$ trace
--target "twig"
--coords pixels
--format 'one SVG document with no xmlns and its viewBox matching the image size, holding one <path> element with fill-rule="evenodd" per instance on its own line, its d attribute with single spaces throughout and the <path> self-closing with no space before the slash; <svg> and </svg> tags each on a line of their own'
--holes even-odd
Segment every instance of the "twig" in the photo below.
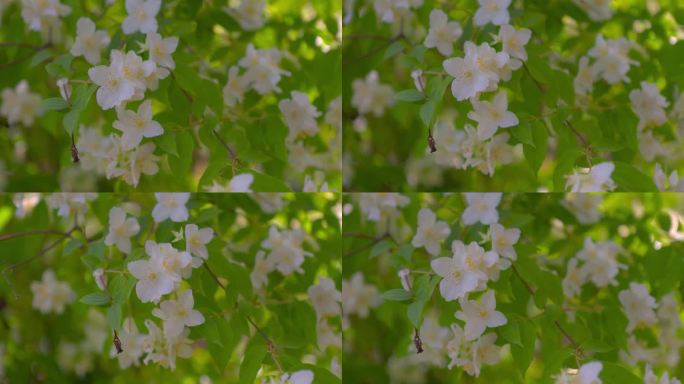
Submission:
<svg viewBox="0 0 684 384">
<path fill-rule="evenodd" d="M 49 229 L 45 230 L 36 230 L 21 232 L 5 234 L 0 236 L 0 241 L 16 238 L 35 235 L 44 235 L 42 234 L 51 235 L 57 235 L 64 236 L 65 232 L 60 231 L 56 230 Z"/>
<path fill-rule="evenodd" d="M 375 245 L 381 241 L 387 238 L 390 238 L 389 233 L 384 233 L 386 234 L 372 238 L 373 241 L 365 245 L 352 250 L 348 252 L 343 256 L 348 257 L 352 255 L 363 251 Z"/>
<path fill-rule="evenodd" d="M 540 82 L 532 75 L 529 69 L 525 63 L 523 61 L 523 68 L 524 68 L 526 72 L 534 82 L 537 87 L 542 94 L 543 94 L 546 92 L 544 88 Z"/>
<path fill-rule="evenodd" d="M 225 290 L 225 286 L 221 283 L 217 276 L 211 269 L 208 265 L 207 261 L 206 260 L 203 264 L 204 268 L 206 269 L 213 279 L 221 288 Z"/>
<path fill-rule="evenodd" d="M 37 53 L 52 46 L 52 44 L 51 43 L 47 43 L 41 46 L 31 46 L 29 47 L 33 49 L 32 50 L 29 54 L 18 58 L 10 62 L 3 64 L 0 65 L 0 69 L 9 67 L 20 63 L 30 58 Z M 28 46 L 24 46 L 25 48 L 29 48 Z M 14 45 L 17 46 L 21 46 L 19 45 Z"/>
<path fill-rule="evenodd" d="M 70 238 L 72 233 L 79 229 L 76 225 L 72 229 L 65 233 L 61 233 L 62 237 L 59 239 L 53 242 L 46 247 L 42 249 L 35 255 L 26 259 L 21 260 L 14 263 L 8 266 L 3 269 L 2 274 L 8 285 L 12 290 L 16 299 L 18 296 L 7 274 L 8 272 L 13 271 L 17 268 L 43 256 L 49 251 L 54 248 L 61 244 L 65 239 Z"/>
<path fill-rule="evenodd" d="M 349 34 L 343 36 L 343 42 L 345 39 L 350 40 L 363 40 L 361 39 L 377 40 L 386 41 L 390 39 L 389 37 L 381 35 L 367 34 Z"/>
<path fill-rule="evenodd" d="M 580 366 L 579 361 L 582 357 L 582 348 L 570 335 L 561 325 L 557 320 L 553 320 L 554 324 L 573 347 L 577 365 Z M 513 264 L 512 267 L 513 271 L 523 284 L 531 295 L 534 296 L 535 292 L 525 279 L 521 276 L 514 264 Z"/>
<path fill-rule="evenodd" d="M 568 120 L 563 121 L 569 129 L 573 132 L 580 142 L 583 147 L 586 160 L 590 167 L 592 166 L 592 161 L 591 163 L 590 155 L 592 152 L 590 145 L 586 139 L 580 132 L 576 130 L 573 124 Z"/>
<path fill-rule="evenodd" d="M 249 315 L 243 314 L 245 318 L 255 329 L 261 336 L 265 341 L 267 345 L 268 351 L 280 372 L 284 372 L 281 364 L 277 356 L 277 347 L 273 341 L 269 337 L 254 321 Z"/>
<path fill-rule="evenodd" d="M 211 129 L 214 135 L 226 149 L 228 152 L 231 163 L 233 177 L 235 176 L 236 172 L 236 167 L 239 163 L 239 160 L 236 154 L 218 133 L 215 129 Z"/>
</svg>

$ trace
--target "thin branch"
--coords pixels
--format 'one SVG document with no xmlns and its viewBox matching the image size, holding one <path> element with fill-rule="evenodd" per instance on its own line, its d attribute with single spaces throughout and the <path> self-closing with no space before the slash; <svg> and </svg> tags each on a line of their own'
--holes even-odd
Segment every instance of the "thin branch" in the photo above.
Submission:
<svg viewBox="0 0 684 384">
<path fill-rule="evenodd" d="M 41 249 L 37 254 L 31 257 L 16 262 L 8 266 L 3 269 L 2 274 L 8 285 L 12 290 L 16 298 L 18 298 L 17 294 L 13 287 L 12 283 L 9 278 L 8 272 L 13 271 L 17 268 L 43 256 L 52 249 L 59 245 L 68 238 L 71 238 L 71 234 L 79 228 L 75 226 L 72 229 L 65 233 L 61 233 L 61 237 L 57 240 L 53 242 L 46 247 Z"/>
<path fill-rule="evenodd" d="M 0 65 L 0 69 L 6 68 L 20 63 L 32 57 L 37 53 L 52 46 L 52 44 L 51 43 L 47 43 L 41 46 L 33 46 L 29 47 L 32 48 L 31 52 L 27 55 L 17 58 L 14 60 L 10 62 L 3 64 Z"/>
<path fill-rule="evenodd" d="M 350 40 L 364 40 L 362 39 L 375 40 L 386 41 L 392 38 L 385 36 L 381 35 L 369 34 L 349 34 L 343 36 L 343 42 L 345 39 Z"/>
<path fill-rule="evenodd" d="M 204 268 L 206 269 L 213 279 L 221 288 L 225 290 L 225 286 L 222 284 L 218 278 L 218 277 L 210 268 L 207 262 L 205 261 L 203 264 Z"/>
<path fill-rule="evenodd" d="M 280 372 L 284 372 L 281 364 L 277 356 L 277 346 L 269 337 L 254 321 L 249 315 L 243 314 L 246 320 L 250 323 L 266 342 L 268 351 Z"/>
<path fill-rule="evenodd" d="M 585 157 L 590 168 L 592 164 L 590 156 L 592 152 L 591 146 L 586 139 L 580 132 L 576 130 L 573 124 L 568 120 L 563 121 L 569 129 L 573 132 L 580 142 L 583 147 L 584 151 Z"/>
<path fill-rule="evenodd" d="M 546 93 L 546 91 L 543 86 L 531 73 L 529 69 L 525 63 L 523 61 L 523 67 L 528 75 L 532 79 L 539 90 L 542 94 Z"/>
<path fill-rule="evenodd" d="M 232 173 L 234 177 L 236 173 L 236 168 L 239 163 L 239 160 L 234 150 L 230 148 L 230 146 L 223 139 L 214 128 L 212 131 L 214 135 L 226 149 L 227 150 L 229 155 L 229 160 L 231 161 Z"/>
<path fill-rule="evenodd" d="M 390 238 L 389 233 L 388 233 L 383 234 L 383 235 L 371 238 L 372 241 L 365 245 L 352 250 L 346 253 L 344 256 L 347 257 L 363 251 L 367 249 L 372 247 L 381 241 L 385 239 Z"/>
<path fill-rule="evenodd" d="M 554 324 L 573 347 L 576 361 L 579 368 L 579 361 L 582 357 L 582 348 L 570 335 L 561 325 L 557 320 L 553 320 Z M 520 280 L 526 288 L 531 295 L 534 296 L 535 292 L 529 284 L 520 274 L 515 265 L 512 265 L 513 272 Z"/>
<path fill-rule="evenodd" d="M 5 235 L 0 235 L 0 241 L 29 236 L 36 235 L 56 235 L 63 236 L 67 233 L 56 230 L 48 229 L 46 230 L 35 230 L 22 232 L 3 234 Z"/>
</svg>

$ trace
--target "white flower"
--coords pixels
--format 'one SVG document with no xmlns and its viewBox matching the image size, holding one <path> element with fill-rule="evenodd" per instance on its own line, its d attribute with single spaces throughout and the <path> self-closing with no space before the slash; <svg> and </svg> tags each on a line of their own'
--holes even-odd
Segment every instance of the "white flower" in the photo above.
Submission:
<svg viewBox="0 0 684 384">
<path fill-rule="evenodd" d="M 460 301 L 462 311 L 455 312 L 455 317 L 466 322 L 464 331 L 465 340 L 474 340 L 480 337 L 484 332 L 487 327 L 498 327 L 506 324 L 508 319 L 500 312 L 495 310 L 496 303 L 493 291 L 489 290 L 477 301 L 462 299 Z"/>
<path fill-rule="evenodd" d="M 118 69 L 122 79 L 130 84 L 134 87 L 134 94 L 128 99 L 133 100 L 142 100 L 144 97 L 144 91 L 146 90 L 148 82 L 152 76 L 156 75 L 157 69 L 156 63 L 150 60 L 143 61 L 142 57 L 138 55 L 133 51 L 123 52 L 119 50 L 112 50 L 110 55 L 111 61 L 110 67 Z M 164 68 L 159 68 L 162 69 L 167 70 Z"/>
<path fill-rule="evenodd" d="M 579 59 L 579 66 L 577 76 L 575 77 L 573 82 L 576 94 L 586 94 L 592 91 L 593 87 L 593 84 L 596 79 L 598 74 L 595 68 L 595 66 L 589 65 L 589 57 L 584 56 Z"/>
<path fill-rule="evenodd" d="M 162 271 L 173 278 L 176 282 L 180 281 L 182 277 L 189 277 L 191 270 L 192 257 L 188 252 L 175 249 L 170 243 L 160 243 L 158 244 L 152 241 L 147 241 L 145 245 L 146 252 L 151 256 L 159 255 L 162 261 Z"/>
<path fill-rule="evenodd" d="M 162 135 L 164 131 L 160 124 L 152 119 L 151 101 L 147 99 L 138 108 L 137 112 L 132 111 L 121 108 L 117 108 L 117 120 L 113 124 L 114 128 L 123 132 L 122 139 L 122 148 L 127 151 L 132 149 L 138 146 L 144 137 L 154 137 Z"/>
<path fill-rule="evenodd" d="M 99 195 L 95 193 L 52 193 L 47 199 L 47 203 L 50 208 L 58 210 L 57 214 L 61 217 L 70 217 L 82 215 L 88 210 L 88 202 L 95 200 Z"/>
<path fill-rule="evenodd" d="M 525 28 L 517 30 L 512 26 L 507 24 L 508 25 L 501 25 L 499 39 L 502 41 L 503 49 L 510 57 L 519 59 L 523 61 L 527 61 L 527 54 L 525 48 L 525 46 L 528 42 L 531 36 L 531 32 L 529 29 Z"/>
<path fill-rule="evenodd" d="M 224 102 L 227 106 L 232 107 L 242 102 L 244 94 L 248 88 L 249 83 L 247 78 L 239 74 L 239 66 L 231 66 L 228 72 L 228 79 L 226 84 L 223 89 L 223 94 Z"/>
<path fill-rule="evenodd" d="M 232 11 L 240 25 L 244 30 L 251 31 L 260 29 L 264 24 L 264 12 L 266 5 L 266 0 L 241 0 L 239 7 Z"/>
<path fill-rule="evenodd" d="M 452 257 L 444 257 L 432 260 L 431 267 L 436 274 L 442 277 L 439 287 L 440 293 L 445 300 L 448 301 L 464 298 L 468 292 L 475 290 L 478 284 L 480 277 L 479 273 L 470 269 L 467 264 L 465 254 L 461 253 L 454 253 Z"/>
<path fill-rule="evenodd" d="M 668 372 L 663 373 L 659 381 L 657 375 L 653 371 L 650 365 L 651 364 L 647 364 L 645 368 L 644 380 L 644 384 L 682 384 L 679 380 L 675 378 L 670 379 Z"/>
<path fill-rule="evenodd" d="M 25 126 L 31 126 L 34 122 L 35 118 L 41 113 L 40 108 L 41 97 L 37 94 L 31 93 L 28 84 L 27 80 L 21 80 L 14 89 L 9 88 L 3 89 L 1 96 L 2 100 L 0 107 L 0 114 L 6 117 L 10 126 L 20 122 Z"/>
<path fill-rule="evenodd" d="M 96 27 L 93 21 L 85 17 L 80 17 L 77 23 L 77 37 L 70 51 L 73 56 L 84 56 L 88 63 L 95 65 L 100 62 L 100 52 L 102 48 L 106 48 L 110 41 L 110 39 L 106 31 L 100 30 L 96 31 Z"/>
<path fill-rule="evenodd" d="M 122 63 L 113 63 L 109 66 L 99 66 L 88 69 L 89 78 L 99 87 L 96 94 L 96 99 L 99 106 L 105 110 L 110 109 L 121 104 L 122 102 L 131 98 L 135 92 L 135 86 L 131 83 L 123 78 L 121 74 L 122 68 Z"/>
<path fill-rule="evenodd" d="M 654 84 L 643 81 L 641 83 L 641 89 L 635 89 L 630 92 L 629 96 L 633 110 L 638 115 L 639 119 L 638 129 L 660 126 L 667 121 L 667 116 L 664 108 L 668 106 L 668 102 L 660 93 L 658 87 Z"/>
<path fill-rule="evenodd" d="M 479 7 L 474 16 L 474 24 L 478 26 L 483 26 L 491 22 L 492 24 L 499 25 L 503 25 L 508 23 L 510 18 L 508 10 L 511 0 L 478 0 Z"/>
<path fill-rule="evenodd" d="M 384 113 L 385 107 L 390 106 L 393 102 L 393 91 L 390 86 L 380 83 L 377 71 L 370 71 L 364 80 L 358 79 L 353 81 L 352 85 L 353 91 L 351 103 L 357 109 L 360 114 L 366 114 L 371 113 L 377 117 L 381 117 Z"/>
<path fill-rule="evenodd" d="M 312 384 L 314 376 L 313 372 L 309 370 L 301 370 L 295 372 L 291 374 L 286 373 L 281 376 L 279 382 L 275 382 L 278 384 Z"/>
<path fill-rule="evenodd" d="M 246 69 L 246 73 L 243 75 L 245 79 L 261 96 L 271 92 L 280 92 L 278 84 L 283 75 L 289 75 L 289 73 L 278 67 L 283 54 L 276 48 L 266 49 L 257 49 L 250 43 L 247 48 L 246 55 L 240 60 L 238 64 Z"/>
<path fill-rule="evenodd" d="M 190 253 L 190 254 L 203 260 L 208 259 L 208 251 L 206 245 L 214 238 L 214 232 L 212 228 L 205 228 L 199 229 L 197 225 L 193 224 L 189 224 L 185 226 L 186 251 Z"/>
<path fill-rule="evenodd" d="M 462 220 L 464 224 L 469 225 L 479 222 L 483 224 L 492 224 L 498 222 L 498 214 L 497 207 L 501 200 L 502 194 L 500 193 L 464 193 L 468 205 L 462 215 Z"/>
<path fill-rule="evenodd" d="M 162 257 L 158 255 L 147 260 L 137 260 L 127 264 L 127 268 L 138 281 L 136 284 L 136 292 L 139 299 L 143 302 L 155 302 L 159 300 L 162 295 L 172 292 L 174 290 L 176 279 L 162 270 Z"/>
<path fill-rule="evenodd" d="M 454 77 L 451 87 L 452 94 L 459 101 L 474 97 L 481 92 L 488 88 L 489 82 L 488 76 L 480 71 L 474 58 L 462 58 L 458 57 L 448 59 L 443 62 L 443 68 L 450 76 Z"/>
<path fill-rule="evenodd" d="M 102 290 L 106 290 L 107 286 L 107 279 L 104 270 L 101 268 L 96 268 L 92 273 L 93 278 L 95 281 L 97 286 Z"/>
<path fill-rule="evenodd" d="M 320 112 L 313 106 L 309 100 L 308 96 L 304 93 L 296 91 L 291 91 L 291 99 L 284 99 L 279 102 L 278 106 L 284 118 L 286 124 L 289 130 L 287 140 L 292 141 L 300 136 L 312 136 L 317 134 L 319 130 L 316 118 L 320 116 Z"/>
<path fill-rule="evenodd" d="M 217 180 L 214 180 L 211 186 L 205 186 L 205 190 L 208 192 L 219 193 L 225 193 L 234 192 L 238 193 L 251 192 L 251 185 L 254 180 L 254 176 L 249 173 L 245 173 L 234 176 L 228 183 L 224 184 L 219 183 Z"/>
<path fill-rule="evenodd" d="M 468 118 L 478 122 L 477 131 L 479 140 L 484 140 L 488 139 L 494 135 L 499 127 L 506 128 L 514 126 L 519 123 L 518 119 L 514 113 L 507 110 L 508 106 L 507 95 L 505 91 L 500 91 L 491 102 L 485 101 L 471 100 L 474 110 L 468 113 Z"/>
<path fill-rule="evenodd" d="M 595 165 L 589 169 L 578 172 L 576 171 L 567 177 L 566 188 L 571 192 L 594 192 L 609 191 L 615 188 L 615 184 L 612 179 L 611 175 L 615 167 L 614 163 L 610 162 L 605 162 Z"/>
<path fill-rule="evenodd" d="M 582 286 L 586 280 L 586 273 L 585 269 L 581 268 L 577 268 L 577 258 L 571 258 L 568 263 L 566 275 L 563 279 L 562 284 L 564 295 L 569 298 L 572 298 L 580 294 Z"/>
<path fill-rule="evenodd" d="M 265 252 L 262 250 L 260 250 L 256 253 L 254 267 L 250 275 L 250 280 L 254 289 L 259 289 L 259 288 L 268 284 L 268 274 L 272 271 L 274 267 L 273 263 L 270 258 L 265 257 Z"/>
<path fill-rule="evenodd" d="M 131 34 L 138 31 L 145 33 L 156 32 L 157 26 L 156 16 L 159 11 L 161 4 L 161 0 L 126 0 L 125 5 L 127 16 L 121 25 L 122 29 L 125 34 Z"/>
<path fill-rule="evenodd" d="M 159 34 L 155 32 L 147 33 L 145 45 L 149 53 L 149 58 L 159 66 L 168 68 L 172 70 L 175 69 L 175 63 L 171 55 L 176 49 L 179 41 L 177 37 L 172 37 L 164 38 Z"/>
<path fill-rule="evenodd" d="M 663 171 L 662 166 L 658 163 L 656 163 L 654 173 L 654 181 L 656 185 L 660 191 L 676 191 L 680 192 L 684 191 L 684 177 L 680 181 L 677 170 L 672 171 L 669 176 Z"/>
<path fill-rule="evenodd" d="M 501 256 L 513 260 L 517 260 L 517 255 L 513 245 L 518 242 L 521 232 L 519 228 L 505 229 L 502 225 L 495 223 L 490 225 L 490 234 L 493 250 Z"/>
<path fill-rule="evenodd" d="M 412 245 L 415 247 L 424 247 L 428 253 L 434 256 L 439 255 L 442 241 L 447 238 L 450 233 L 449 227 L 447 223 L 442 221 L 437 221 L 434 213 L 428 208 L 422 208 L 418 214 L 418 226 L 415 235 L 412 240 Z"/>
<path fill-rule="evenodd" d="M 437 48 L 440 53 L 445 56 L 450 56 L 453 52 L 453 43 L 458 40 L 462 33 L 462 29 L 459 23 L 454 21 L 450 22 L 448 20 L 448 16 L 442 11 L 437 9 L 433 9 L 430 14 L 430 28 L 424 44 L 427 48 Z"/>
<path fill-rule="evenodd" d="M 301 268 L 305 256 L 312 256 L 312 253 L 302 250 L 302 244 L 305 239 L 304 233 L 299 230 L 285 230 L 281 232 L 275 226 L 270 226 L 268 238 L 261 243 L 263 248 L 270 250 L 268 257 L 274 264 L 276 269 L 284 275 L 287 275 L 293 272 L 304 272 Z"/>
<path fill-rule="evenodd" d="M 193 309 L 194 303 L 192 294 L 192 290 L 189 289 L 179 294 L 178 300 L 167 300 L 163 301 L 159 304 L 159 308 L 155 308 L 152 312 L 153 315 L 163 320 L 163 327 L 164 335 L 168 338 L 175 338 L 181 334 L 185 326 L 191 327 L 203 324 L 205 320 L 202 314 L 198 311 Z"/>
<path fill-rule="evenodd" d="M 577 384 L 602 384 L 602 380 L 598 377 L 602 369 L 602 362 L 591 362 L 582 365 L 579 370 L 578 375 L 578 380 Z"/>
<path fill-rule="evenodd" d="M 66 16 L 71 12 L 71 8 L 60 3 L 60 0 L 23 0 L 21 3 L 22 9 L 21 13 L 22 17 L 28 26 L 30 30 L 48 32 L 58 26 L 59 17 Z"/>
<path fill-rule="evenodd" d="M 645 285 L 633 282 L 631 282 L 628 290 L 624 290 L 619 293 L 618 297 L 622 305 L 629 322 L 627 328 L 627 332 L 631 332 L 635 329 L 641 326 L 647 326 L 655 324 L 657 320 L 654 310 L 656 306 L 656 300 L 649 294 Z"/>
<path fill-rule="evenodd" d="M 597 222 L 600 219 L 601 215 L 599 208 L 603 200 L 603 196 L 597 194 L 575 193 L 567 193 L 562 203 L 565 207 L 574 214 L 578 221 L 582 224 L 589 224 Z"/>
<path fill-rule="evenodd" d="M 75 299 L 76 295 L 72 290 L 68 283 L 57 280 L 54 273 L 51 269 L 47 269 L 43 273 L 41 281 L 33 281 L 30 286 L 33 296 L 32 306 L 43 314 L 54 313 L 59 314 L 63 313 L 66 305 L 72 303 Z"/>
<path fill-rule="evenodd" d="M 577 257 L 586 263 L 582 268 L 585 275 L 598 287 L 604 287 L 610 284 L 616 285 L 617 281 L 615 280 L 620 268 L 624 266 L 619 263 L 617 259 L 620 252 L 620 247 L 615 243 L 611 241 L 607 241 L 594 243 L 590 237 L 585 237 L 584 246 L 582 250 L 577 253 Z"/>
<path fill-rule="evenodd" d="M 159 168 L 157 164 L 159 157 L 154 155 L 155 145 L 152 143 L 146 143 L 146 144 L 136 147 L 133 151 L 128 153 L 128 163 L 129 167 L 126 173 L 122 175 L 124 181 L 134 186 L 137 186 L 139 182 L 141 174 L 152 175 L 156 174 L 158 172 Z"/>
<path fill-rule="evenodd" d="M 573 0 L 573 2 L 581 8 L 587 13 L 591 20 L 596 21 L 604 21 L 610 19 L 612 16 L 612 10 L 610 6 L 612 0 Z"/>
<path fill-rule="evenodd" d="M 157 203 L 153 209 L 152 214 L 155 222 L 161 222 L 167 219 L 170 219 L 175 222 L 182 222 L 187 220 L 189 215 L 186 207 L 185 206 L 190 197 L 190 193 L 155 193 Z"/>
<path fill-rule="evenodd" d="M 342 129 L 342 122 L 343 112 L 342 97 L 338 96 L 329 103 L 328 108 L 324 117 L 324 121 L 328 124 L 338 129 L 338 130 Z"/>
<path fill-rule="evenodd" d="M 638 64 L 637 62 L 630 59 L 628 53 L 635 44 L 624 38 L 605 40 L 601 34 L 597 34 L 594 47 L 588 53 L 590 57 L 596 58 L 593 68 L 596 74 L 601 76 L 604 80 L 610 84 L 615 84 L 622 81 L 629 82 L 627 75 L 631 64 Z"/>
<path fill-rule="evenodd" d="M 342 294 L 343 312 L 345 316 L 356 314 L 362 318 L 366 318 L 371 308 L 377 307 L 381 301 L 381 297 L 376 287 L 372 285 L 364 283 L 364 277 L 361 272 L 357 272 L 348 280 L 343 280 L 342 285 Z"/>
<path fill-rule="evenodd" d="M 332 279 L 320 277 L 317 285 L 313 285 L 308 288 L 307 291 L 308 296 L 319 318 L 339 316 L 341 313 L 340 303 L 342 299 L 341 296 L 341 292 L 335 288 L 335 283 Z"/>
<path fill-rule="evenodd" d="M 140 359 L 144 353 L 143 348 L 143 342 L 146 336 L 139 333 L 137 327 L 133 318 L 129 317 L 124 320 L 124 322 L 118 334 L 123 348 L 123 353 L 117 353 L 112 345 L 112 356 L 116 356 L 122 369 L 125 369 L 131 366 L 140 366 Z"/>
<path fill-rule="evenodd" d="M 118 207 L 112 207 L 109 212 L 109 230 L 104 242 L 106 245 L 110 246 L 116 244 L 117 248 L 122 252 L 128 254 L 131 252 L 131 243 L 130 238 L 138 233 L 140 229 L 138 221 L 134 218 L 126 218 L 126 214 L 124 210 Z"/>
</svg>

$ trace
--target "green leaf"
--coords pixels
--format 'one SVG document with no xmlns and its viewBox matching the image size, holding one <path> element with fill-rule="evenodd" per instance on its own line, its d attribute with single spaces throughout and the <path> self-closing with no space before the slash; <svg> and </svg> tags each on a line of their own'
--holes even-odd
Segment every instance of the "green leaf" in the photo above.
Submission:
<svg viewBox="0 0 684 384">
<path fill-rule="evenodd" d="M 243 360 L 240 366 L 239 374 L 240 384 L 253 384 L 255 381 L 256 375 L 267 352 L 267 349 L 264 341 L 261 335 L 257 334 L 251 339 L 246 348 Z"/>
<path fill-rule="evenodd" d="M 81 111 L 77 109 L 73 109 L 66 114 L 63 119 L 63 125 L 66 132 L 70 135 L 74 133 L 78 124 L 79 119 Z"/>
<path fill-rule="evenodd" d="M 403 41 L 399 40 L 389 45 L 384 54 L 383 60 L 387 60 L 395 56 L 401 52 L 404 48 L 404 44 Z"/>
<path fill-rule="evenodd" d="M 31 59 L 31 61 L 29 67 L 32 68 L 36 66 L 44 61 L 48 59 L 52 56 L 52 53 L 48 50 L 41 50 L 35 54 Z"/>
<path fill-rule="evenodd" d="M 392 242 L 388 240 L 385 239 L 378 242 L 372 247 L 370 253 L 370 257 L 375 257 L 389 250 L 392 246 Z"/>
<path fill-rule="evenodd" d="M 642 384 L 643 382 L 640 378 L 635 375 L 626 368 L 622 366 L 613 363 L 607 362 L 601 362 L 603 367 L 599 375 L 602 380 L 606 383 L 634 384 Z"/>
<path fill-rule="evenodd" d="M 91 84 L 84 84 L 77 86 L 74 90 L 72 98 L 73 109 L 82 110 L 86 108 L 92 96 L 98 88 L 97 85 Z"/>
<path fill-rule="evenodd" d="M 167 130 L 156 142 L 161 149 L 165 152 L 174 156 L 179 157 L 176 140 L 176 133 Z"/>
<path fill-rule="evenodd" d="M 509 129 L 509 131 L 515 139 L 516 138 L 520 142 L 536 148 L 532 134 L 532 131 L 529 124 L 520 124 L 516 126 Z"/>
<path fill-rule="evenodd" d="M 109 303 L 110 299 L 108 295 L 102 292 L 95 292 L 81 297 L 79 301 L 85 304 L 92 305 L 105 305 Z"/>
<path fill-rule="evenodd" d="M 422 314 L 425 302 L 421 301 L 415 301 L 408 306 L 407 311 L 407 316 L 415 328 L 420 328 L 422 321 Z"/>
<path fill-rule="evenodd" d="M 419 114 L 422 122 L 428 127 L 430 127 L 437 108 L 437 102 L 434 100 L 430 100 L 421 106 Z"/>
<path fill-rule="evenodd" d="M 519 325 L 517 321 L 509 321 L 507 324 L 500 328 L 498 328 L 498 332 L 504 339 L 510 343 L 518 346 L 523 347 L 521 340 L 520 329 Z"/>
<path fill-rule="evenodd" d="M 395 99 L 401 101 L 414 102 L 422 100 L 425 98 L 423 94 L 417 90 L 415 89 L 410 89 L 406 90 L 403 90 L 399 92 L 395 95 Z"/>
<path fill-rule="evenodd" d="M 534 324 L 528 320 L 523 320 L 518 322 L 520 333 L 520 338 L 521 342 L 520 345 L 516 344 L 511 344 L 511 350 L 515 363 L 524 378 L 524 376 L 533 358 L 536 336 Z"/>
<path fill-rule="evenodd" d="M 64 255 L 68 255 L 72 253 L 77 249 L 84 243 L 81 239 L 70 239 L 65 245 L 63 252 Z"/>
<path fill-rule="evenodd" d="M 611 177 L 618 186 L 620 190 L 630 192 L 658 192 L 657 187 L 652 179 L 644 174 L 633 166 L 626 163 L 615 161 L 615 169 L 611 176 Z"/>
<path fill-rule="evenodd" d="M 122 307 L 120 303 L 114 303 L 108 308 L 106 316 L 108 323 L 111 328 L 119 330 L 121 325 L 122 319 Z"/>
<path fill-rule="evenodd" d="M 403 289 L 393 289 L 386 291 L 382 294 L 382 298 L 385 300 L 392 301 L 404 301 L 408 300 L 412 298 L 412 294 L 409 292 Z"/>
<path fill-rule="evenodd" d="M 137 281 L 133 278 L 122 274 L 118 274 L 113 278 L 109 284 L 109 288 L 112 293 L 112 298 L 115 303 L 125 303 L 128 299 Z"/>
<path fill-rule="evenodd" d="M 61 110 L 65 109 L 69 107 L 68 103 L 61 98 L 53 98 L 43 99 L 41 102 L 40 107 L 42 111 Z"/>
<path fill-rule="evenodd" d="M 272 176 L 250 170 L 249 173 L 252 173 L 254 176 L 254 181 L 252 184 L 251 189 L 255 191 L 268 192 L 282 192 L 291 191 L 291 189 L 284 181 Z"/>
<path fill-rule="evenodd" d="M 547 154 L 548 146 L 548 132 L 546 127 L 542 121 L 534 121 L 529 124 L 532 135 L 534 145 L 523 144 L 523 152 L 530 166 L 535 174 L 537 174 Z"/>
</svg>

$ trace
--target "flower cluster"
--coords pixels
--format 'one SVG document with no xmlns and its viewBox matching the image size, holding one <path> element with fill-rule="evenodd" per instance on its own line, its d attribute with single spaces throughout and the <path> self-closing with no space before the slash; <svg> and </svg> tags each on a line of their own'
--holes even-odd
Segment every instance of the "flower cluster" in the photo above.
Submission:
<svg viewBox="0 0 684 384">
<path fill-rule="evenodd" d="M 28 84 L 26 80 L 21 80 L 14 89 L 9 88 L 3 89 L 1 94 L 2 104 L 0 107 L 0 115 L 6 117 L 9 124 L 12 125 L 20 123 L 27 127 L 33 125 L 36 117 L 41 113 L 40 108 L 41 96 L 30 92 Z"/>
<path fill-rule="evenodd" d="M 341 292 L 336 289 L 334 280 L 327 278 L 319 278 L 319 284 L 310 286 L 307 291 L 308 296 L 316 312 L 317 318 L 317 328 L 316 326 L 318 345 L 320 350 L 325 351 L 330 345 L 340 349 L 342 348 L 342 334 L 334 331 L 331 323 L 327 320 L 331 318 L 340 317 L 342 313 L 340 303 L 342 300 Z"/>
<path fill-rule="evenodd" d="M 620 357 L 626 364 L 635 365 L 643 362 L 647 364 L 645 382 L 651 383 L 653 372 L 649 376 L 650 365 L 664 366 L 672 368 L 676 366 L 680 359 L 680 349 L 684 344 L 677 336 L 682 324 L 679 315 L 680 308 L 675 297 L 675 293 L 671 292 L 665 295 L 657 302 L 655 298 L 651 296 L 646 285 L 641 283 L 631 282 L 628 289 L 621 290 L 618 297 L 628 321 L 626 331 L 629 335 L 627 349 L 620 351 Z M 657 336 L 658 342 L 655 347 L 650 346 L 645 340 L 640 340 L 639 334 L 633 331 L 640 328 L 648 329 L 656 325 L 660 326 Z"/>
<path fill-rule="evenodd" d="M 617 284 L 616 277 L 620 268 L 626 268 L 623 264 L 619 263 L 618 259 L 621 249 L 617 244 L 611 241 L 595 242 L 589 237 L 585 237 L 584 246 L 575 256 L 568 261 L 567 271 L 562 283 L 565 296 L 571 298 L 578 296 L 583 285 L 590 281 L 598 287 L 604 287 Z M 581 261 L 582 265 L 577 267 Z"/>
<path fill-rule="evenodd" d="M 75 299 L 75 295 L 68 283 L 59 281 L 51 269 L 47 269 L 43 273 L 41 281 L 35 281 L 31 283 L 31 290 L 33 294 L 33 300 L 32 305 L 42 313 L 54 313 L 59 314 L 63 313 L 66 305 L 72 303 Z"/>
<path fill-rule="evenodd" d="M 151 361 L 174 370 L 177 357 L 190 357 L 192 350 L 192 340 L 188 338 L 189 328 L 204 323 L 204 317 L 199 311 L 195 310 L 192 289 L 181 289 L 182 280 L 191 277 L 192 269 L 200 267 L 209 256 L 205 245 L 213 239 L 213 230 L 209 228 L 200 228 L 194 224 L 186 224 L 184 232 L 186 239 L 186 251 L 177 250 L 171 243 L 159 243 L 149 240 L 145 242 L 145 252 L 149 257 L 127 263 L 127 269 L 137 280 L 135 288 L 138 298 L 143 302 L 152 302 L 159 305 L 151 313 L 163 321 L 163 326 L 161 330 L 150 318 L 145 321 L 149 333 L 141 336 L 131 319 L 125 323 L 122 332 L 122 339 L 131 342 L 125 354 L 118 354 L 120 365 L 124 368 L 131 365 L 137 365 L 145 352 L 145 364 Z M 185 206 L 190 194 L 157 194 L 157 205 L 153 208 L 152 216 L 157 223 L 170 219 L 175 222 L 185 222 L 188 218 L 188 212 Z M 120 208 L 115 207 L 110 210 L 110 231 L 107 238 L 108 242 L 115 242 L 121 249 L 121 244 L 130 246 L 130 237 L 137 233 L 139 228 L 137 222 L 133 219 L 124 220 L 125 215 Z M 162 297 L 173 293 L 175 298 L 160 301 Z"/>
<path fill-rule="evenodd" d="M 60 18 L 71 14 L 71 7 L 63 4 L 58 0 L 25 0 L 21 2 L 22 7 L 21 12 L 21 16 L 28 26 L 30 30 L 40 32 L 44 40 L 59 40 L 62 36 L 62 24 Z"/>
<path fill-rule="evenodd" d="M 299 229 L 285 230 L 280 231 L 276 226 L 270 226 L 268 238 L 262 241 L 261 247 L 269 253 L 261 251 L 257 254 L 254 268 L 250 276 L 252 282 L 255 289 L 266 286 L 268 282 L 268 274 L 277 269 L 282 275 L 286 276 L 294 272 L 303 273 L 302 265 L 307 257 L 313 256 L 312 253 L 303 249 L 303 245 L 305 241 L 312 247 L 318 249 L 317 243 L 303 231 Z"/>
</svg>

